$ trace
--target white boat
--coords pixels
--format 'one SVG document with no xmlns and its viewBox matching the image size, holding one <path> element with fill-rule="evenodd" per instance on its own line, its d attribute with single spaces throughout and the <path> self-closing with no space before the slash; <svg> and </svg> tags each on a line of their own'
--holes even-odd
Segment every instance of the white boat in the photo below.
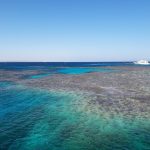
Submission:
<svg viewBox="0 0 150 150">
<path fill-rule="evenodd" d="M 140 60 L 135 62 L 134 63 L 134 64 L 143 65 L 150 65 L 150 63 L 146 60 Z"/>
</svg>

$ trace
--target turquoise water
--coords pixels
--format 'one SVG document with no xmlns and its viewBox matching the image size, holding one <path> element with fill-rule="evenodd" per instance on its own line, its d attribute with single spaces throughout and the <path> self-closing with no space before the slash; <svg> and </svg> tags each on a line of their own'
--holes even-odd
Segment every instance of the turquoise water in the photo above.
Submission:
<svg viewBox="0 0 150 150">
<path fill-rule="evenodd" d="M 27 78 L 31 79 L 38 79 L 46 77 L 52 75 L 49 73 L 50 74 L 46 73 L 48 74 L 42 74 L 32 75 Z"/>
<path fill-rule="evenodd" d="M 32 75 L 25 76 L 24 78 L 31 79 L 39 79 L 50 76 L 50 75 L 61 74 L 77 75 L 84 74 L 92 72 L 112 72 L 116 71 L 116 70 L 104 68 L 98 68 L 88 67 L 90 68 L 86 67 L 81 67 L 83 68 L 79 67 L 73 67 L 75 68 L 68 67 L 70 68 L 55 68 L 53 69 L 51 68 L 44 73 L 43 73 Z"/>
<path fill-rule="evenodd" d="M 14 83 L 9 81 L 0 81 L 0 88 L 3 88 L 14 85 Z"/>
<path fill-rule="evenodd" d="M 14 150 L 149 150 L 150 146 L 150 122 L 148 119 L 140 118 L 136 117 L 131 119 L 123 117 L 121 114 L 111 117 L 105 112 L 100 112 L 97 106 L 89 103 L 89 99 L 80 93 L 69 92 L 55 91 L 50 91 L 26 87 L 22 85 L 10 84 L 2 82 L 6 86 L 1 86 L 0 103 L 0 149 L 5 150 L 5 149 Z"/>
<path fill-rule="evenodd" d="M 81 74 L 93 72 L 112 72 L 113 70 L 112 69 L 100 68 L 94 68 L 90 67 L 92 68 L 63 68 L 58 70 L 59 73 L 66 74 Z"/>
</svg>

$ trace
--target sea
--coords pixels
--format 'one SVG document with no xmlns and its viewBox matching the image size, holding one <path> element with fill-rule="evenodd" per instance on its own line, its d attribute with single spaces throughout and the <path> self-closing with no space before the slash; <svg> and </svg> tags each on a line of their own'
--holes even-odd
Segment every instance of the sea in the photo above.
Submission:
<svg viewBox="0 0 150 150">
<path fill-rule="evenodd" d="M 36 80 L 43 79 L 54 74 L 57 75 L 64 75 L 62 76 L 73 75 L 77 76 L 82 74 L 83 76 L 92 72 L 102 72 L 106 73 L 118 71 L 111 68 L 112 67 L 120 67 L 124 66 L 131 67 L 136 67 L 132 62 L 54 62 L 12 62 L 14 63 L 6 62 L 4 63 L 0 63 L 0 150 L 150 150 L 150 122 L 143 119 L 131 120 L 127 118 L 125 119 L 121 117 L 115 116 L 108 118 L 93 112 L 96 109 L 90 108 L 86 105 L 86 99 L 84 95 L 79 93 L 74 92 L 44 89 L 39 87 L 34 87 L 25 85 L 21 82 L 10 80 L 1 76 L 5 74 L 11 75 L 11 71 L 16 73 L 29 71 L 33 72 L 37 71 L 39 73 L 31 75 L 25 73 L 19 80 L 30 80 L 36 82 Z"/>
</svg>

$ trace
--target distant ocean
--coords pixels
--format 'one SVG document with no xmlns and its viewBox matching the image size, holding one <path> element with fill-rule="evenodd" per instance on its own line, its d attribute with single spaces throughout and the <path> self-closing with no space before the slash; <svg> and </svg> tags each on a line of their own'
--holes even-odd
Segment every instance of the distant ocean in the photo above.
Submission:
<svg viewBox="0 0 150 150">
<path fill-rule="evenodd" d="M 96 66 L 94 67 L 101 66 L 133 66 L 135 65 L 131 62 L 0 62 L 0 69 L 13 69 L 17 70 L 34 68 L 41 67 L 92 67 Z"/>
<path fill-rule="evenodd" d="M 69 92 L 53 90 L 51 91 L 41 88 L 29 87 L 21 82 L 16 82 L 16 79 L 9 81 L 7 75 L 11 76 L 11 71 L 15 72 L 17 77 L 19 72 L 34 70 L 32 71 L 44 71 L 40 74 L 29 75 L 25 75 L 19 79 L 25 81 L 28 79 L 34 79 L 34 82 L 40 78 L 45 78 L 53 73 L 62 74 L 82 74 L 90 72 L 105 72 L 105 73 L 113 71 L 113 70 L 105 68 L 111 66 L 136 66 L 130 62 L 74 62 L 70 63 L 58 62 L 54 63 L 50 62 L 27 63 L 23 62 L 21 63 L 0 63 L 0 85 L 0 150 L 150 150 L 150 125 L 148 121 L 138 120 L 124 120 L 123 118 L 115 117 L 107 118 L 98 115 L 98 111 L 94 108 L 88 106 L 84 95 L 76 94 L 76 92 Z M 103 67 L 98 70 L 92 67 Z M 1 79 L 4 75 L 6 76 L 4 80 Z M 69 70 L 65 68 L 69 66 Z"/>
</svg>

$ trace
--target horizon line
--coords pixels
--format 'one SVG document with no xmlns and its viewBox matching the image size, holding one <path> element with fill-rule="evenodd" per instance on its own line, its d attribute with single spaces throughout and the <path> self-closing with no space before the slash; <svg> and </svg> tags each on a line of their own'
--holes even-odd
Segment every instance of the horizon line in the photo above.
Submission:
<svg viewBox="0 0 150 150">
<path fill-rule="evenodd" d="M 0 61 L 0 63 L 40 63 L 38 62 L 43 63 L 86 63 L 91 62 L 89 63 L 94 62 L 92 63 L 96 62 L 98 63 L 109 62 L 133 62 L 137 60 L 127 60 L 129 61 L 126 60 L 124 61 Z"/>
</svg>

